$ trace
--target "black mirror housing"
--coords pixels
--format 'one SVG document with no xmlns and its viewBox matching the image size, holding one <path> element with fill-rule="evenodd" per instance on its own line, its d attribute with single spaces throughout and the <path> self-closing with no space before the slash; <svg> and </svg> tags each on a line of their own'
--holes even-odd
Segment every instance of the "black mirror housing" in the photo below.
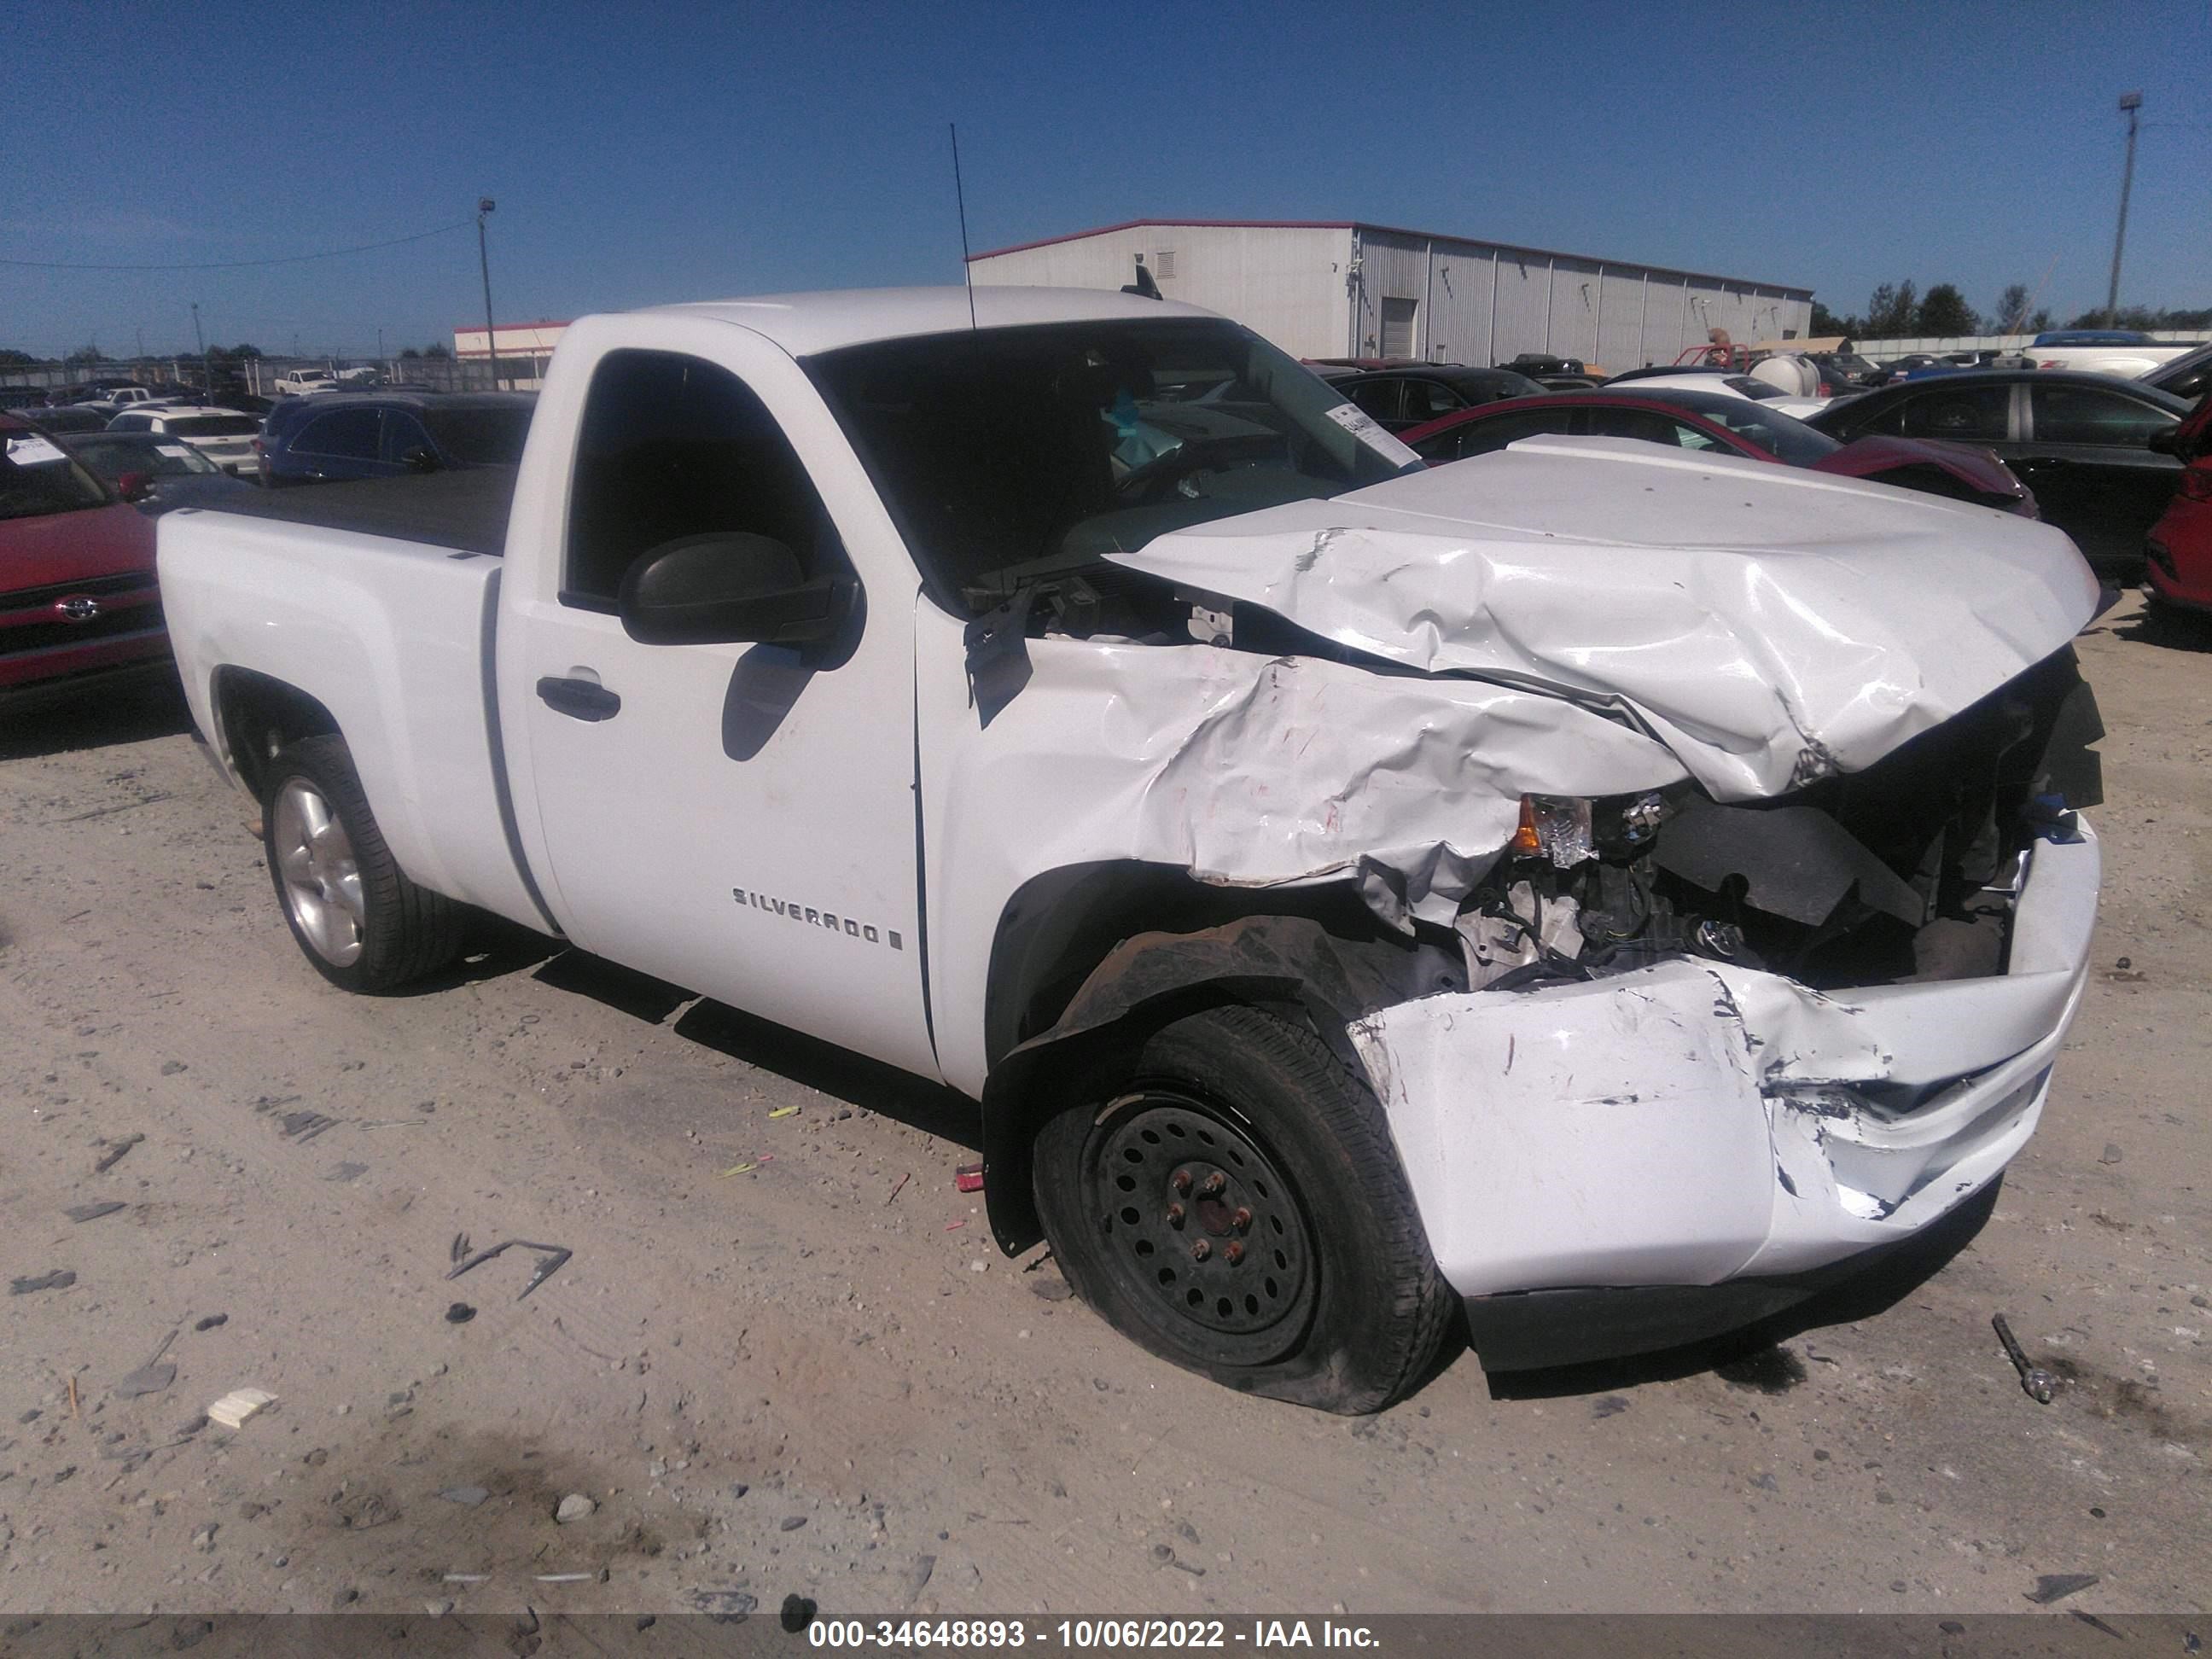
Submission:
<svg viewBox="0 0 2212 1659">
<path fill-rule="evenodd" d="M 398 459 L 412 473 L 425 474 L 440 471 L 440 464 L 437 456 L 425 447 L 418 446 L 408 448 Z"/>
<path fill-rule="evenodd" d="M 805 578 L 798 556 L 788 546 L 772 538 L 743 532 L 724 532 L 678 538 L 652 550 L 629 564 L 617 593 L 617 613 L 628 635 L 640 643 L 665 645 L 739 643 L 800 644 L 830 639 L 842 629 L 853 611 L 857 585 L 847 575 Z"/>
<path fill-rule="evenodd" d="M 2153 433 L 2148 440 L 2148 447 L 2154 452 L 2185 459 L 2181 425 L 2178 424 Z"/>
</svg>

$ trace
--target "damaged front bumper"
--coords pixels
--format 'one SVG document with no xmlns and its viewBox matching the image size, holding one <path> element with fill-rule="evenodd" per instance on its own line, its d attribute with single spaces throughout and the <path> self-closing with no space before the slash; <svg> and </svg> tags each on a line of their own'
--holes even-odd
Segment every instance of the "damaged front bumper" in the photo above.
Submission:
<svg viewBox="0 0 2212 1659">
<path fill-rule="evenodd" d="M 1380 1009 L 1348 1028 L 1392 1129 L 1442 1274 L 1468 1302 L 1479 1352 L 1497 1369 L 1649 1351 L 1763 1316 L 1926 1230 L 1992 1182 L 2032 1133 L 2047 1096 L 2052 1064 L 2085 985 L 2101 866 L 2096 837 L 2077 819 L 2078 840 L 2034 842 L 2019 860 L 2006 970 L 1994 977 L 1893 984 L 1824 994 L 1778 975 L 1719 962 L 1680 959 L 1610 977 L 1520 993 L 1476 992 L 1432 996 Z"/>
</svg>

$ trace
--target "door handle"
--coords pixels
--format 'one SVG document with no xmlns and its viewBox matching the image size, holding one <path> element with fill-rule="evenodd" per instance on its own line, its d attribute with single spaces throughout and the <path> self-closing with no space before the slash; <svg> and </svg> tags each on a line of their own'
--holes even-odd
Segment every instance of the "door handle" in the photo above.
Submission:
<svg viewBox="0 0 2212 1659">
<path fill-rule="evenodd" d="M 556 711 L 584 721 L 595 722 L 614 718 L 621 708 L 620 696 L 594 683 L 574 678 L 544 677 L 538 681 L 536 689 L 538 697 Z"/>
</svg>

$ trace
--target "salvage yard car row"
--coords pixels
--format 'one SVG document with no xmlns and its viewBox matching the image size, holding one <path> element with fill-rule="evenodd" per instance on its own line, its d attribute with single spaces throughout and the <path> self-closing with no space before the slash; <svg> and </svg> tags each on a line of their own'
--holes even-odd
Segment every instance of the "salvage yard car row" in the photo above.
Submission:
<svg viewBox="0 0 2212 1659">
<path fill-rule="evenodd" d="M 1238 1389 L 1338 1411 L 1372 1412 L 1413 1387 L 1461 1314 L 1485 1366 L 1507 1370 L 1638 1352 L 1763 1317 L 1984 1194 L 2034 1129 L 2085 977 L 2099 883 L 2097 713 L 2069 645 L 2101 601 L 2075 542 L 1990 454 L 1879 422 L 1984 375 L 1913 381 L 1852 403 L 1876 429 L 1849 444 L 1802 427 L 1731 364 L 1559 393 L 1500 371 L 1359 370 L 1332 386 L 1236 324 L 1151 296 L 997 287 L 793 296 L 586 319 L 566 333 L 514 467 L 472 465 L 465 444 L 503 407 L 316 393 L 272 411 L 264 453 L 338 422 L 368 478 L 162 515 L 161 590 L 195 727 L 259 811 L 274 902 L 310 967 L 342 988 L 375 993 L 435 973 L 485 912 L 968 1095 L 980 1110 L 989 1224 L 1009 1253 L 1046 1242 L 1085 1301 L 1147 1350 Z M 22 468 L 108 508 L 98 482 L 27 426 Z"/>
</svg>

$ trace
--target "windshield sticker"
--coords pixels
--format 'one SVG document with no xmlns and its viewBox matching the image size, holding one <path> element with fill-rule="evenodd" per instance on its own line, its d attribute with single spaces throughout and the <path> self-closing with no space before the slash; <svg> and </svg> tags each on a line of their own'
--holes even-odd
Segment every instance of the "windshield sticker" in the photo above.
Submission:
<svg viewBox="0 0 2212 1659">
<path fill-rule="evenodd" d="M 62 462 L 64 459 L 63 453 L 46 438 L 37 434 L 8 438 L 6 450 L 9 460 L 16 465 L 29 465 Z"/>
<path fill-rule="evenodd" d="M 1377 453 L 1401 466 L 1420 459 L 1417 453 L 1381 426 L 1356 405 L 1347 402 L 1324 410 L 1328 417 L 1349 432 Z"/>
<path fill-rule="evenodd" d="M 176 459 L 188 459 L 190 454 L 189 447 L 180 443 L 158 443 L 153 447 L 157 453 Z"/>
</svg>

